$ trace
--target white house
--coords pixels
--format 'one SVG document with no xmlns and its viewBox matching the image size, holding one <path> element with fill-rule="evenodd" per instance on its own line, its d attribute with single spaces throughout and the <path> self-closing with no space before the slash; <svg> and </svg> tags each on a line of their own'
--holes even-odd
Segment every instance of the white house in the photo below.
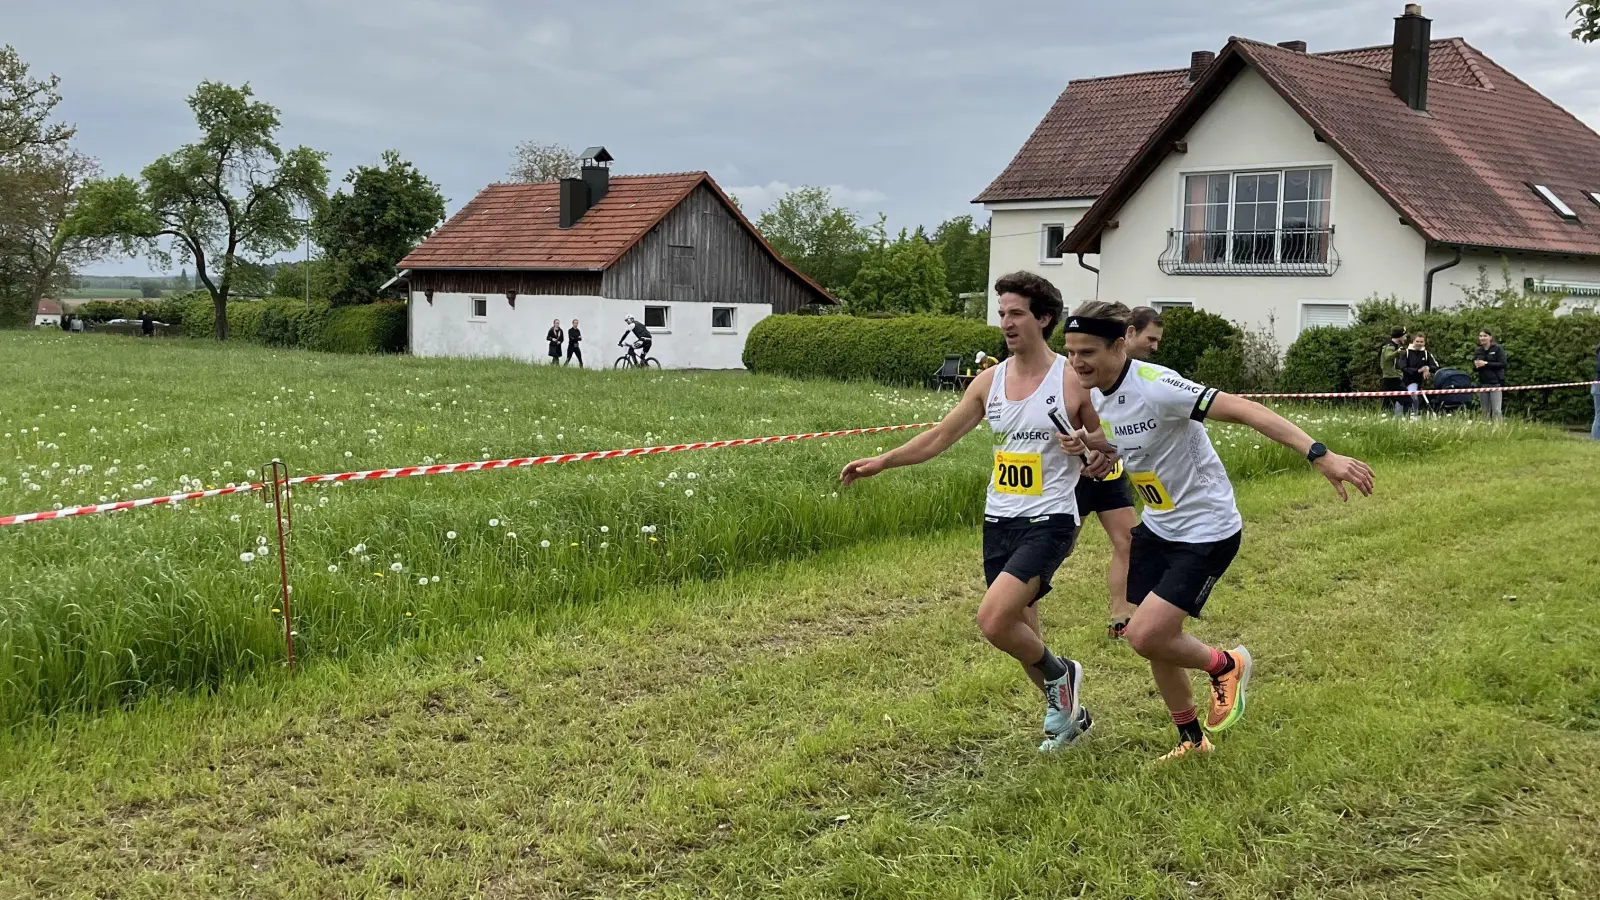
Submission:
<svg viewBox="0 0 1600 900">
<path fill-rule="evenodd" d="M 1159 110 L 1159 122 L 1141 135 L 1076 145 L 1074 161 L 1102 154 L 1077 189 L 1097 188 L 1093 197 L 1023 198 L 1015 161 L 990 190 L 1008 199 L 988 201 L 995 210 L 992 274 L 1023 265 L 1000 249 L 1007 218 L 1023 214 L 1065 223 L 1058 266 L 1026 265 L 1036 271 L 1073 272 L 1068 300 L 1097 296 L 1140 306 L 1204 308 L 1254 328 L 1273 320 L 1276 340 L 1285 348 L 1306 326 L 1347 323 L 1355 304 L 1376 294 L 1428 306 L 1457 304 L 1485 266 L 1498 287 L 1504 259 L 1518 285 L 1564 295 L 1587 305 L 1600 293 L 1600 136 L 1461 39 L 1430 40 L 1430 23 L 1414 3 L 1396 21 L 1392 45 L 1310 55 L 1302 41 L 1273 45 L 1235 38 L 1217 55 L 1195 54 L 1190 71 L 1124 76 L 1095 115 L 1116 120 L 1115 108 L 1131 105 L 1142 113 L 1121 118 L 1138 124 Z M 1021 174 L 1048 169 L 1048 161 L 1020 156 Z M 1115 174 L 1102 185 L 1103 161 L 1120 157 Z M 1077 81 L 1062 97 L 1090 95 Z M 1129 89 L 1130 80 L 1146 79 L 1145 90 Z"/>
<path fill-rule="evenodd" d="M 51 299 L 44 299 L 39 304 L 36 311 L 34 323 L 35 327 L 57 326 L 61 323 L 62 310 L 58 301 Z"/>
<path fill-rule="evenodd" d="M 545 336 L 555 319 L 565 328 L 578 319 L 587 366 L 611 367 L 628 315 L 646 324 L 654 340 L 651 354 L 667 368 L 740 369 L 745 340 L 752 326 L 770 314 L 795 312 L 806 305 L 835 304 L 835 299 L 780 258 L 706 172 L 611 177 L 605 148 L 586 150 L 582 177 L 544 184 L 490 184 L 399 264 L 409 293 L 410 349 L 417 356 L 506 357 L 541 363 L 548 359 Z"/>
</svg>

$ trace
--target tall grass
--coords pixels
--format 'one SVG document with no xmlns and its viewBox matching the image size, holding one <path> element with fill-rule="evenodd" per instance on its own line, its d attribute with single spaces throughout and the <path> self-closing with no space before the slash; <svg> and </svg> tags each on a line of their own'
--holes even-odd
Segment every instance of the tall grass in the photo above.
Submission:
<svg viewBox="0 0 1600 900">
<path fill-rule="evenodd" d="M 46 334 L 0 336 L 0 353 L 13 364 L 0 370 L 0 511 L 21 512 L 255 480 L 263 461 L 281 456 L 298 474 L 934 420 L 950 407 L 952 395 L 719 374 L 579 372 L 508 363 L 351 357 Z M 298 489 L 290 559 L 298 657 L 312 659 L 358 654 L 505 616 L 563 611 L 629 587 L 703 580 L 858 542 L 970 525 L 981 515 L 989 442 L 976 436 L 935 462 L 839 492 L 836 474 L 845 461 L 907 437 L 894 435 L 433 478 Z M 252 496 L 0 530 L 0 725 L 74 709 L 104 708 L 156 692 L 202 688 L 285 661 L 271 511 Z M 1410 423 L 1319 411 L 1303 414 L 1334 449 L 1375 459 L 1441 452 L 1482 439 L 1513 440 L 1546 433 L 1526 426 L 1490 430 L 1473 423 Z M 1303 466 L 1291 454 L 1219 425 L 1218 444 L 1236 478 Z"/>
</svg>

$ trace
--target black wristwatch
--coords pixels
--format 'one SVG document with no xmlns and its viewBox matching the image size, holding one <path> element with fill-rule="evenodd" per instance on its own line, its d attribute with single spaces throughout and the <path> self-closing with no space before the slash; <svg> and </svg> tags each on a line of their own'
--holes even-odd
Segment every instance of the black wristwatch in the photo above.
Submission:
<svg viewBox="0 0 1600 900">
<path fill-rule="evenodd" d="M 1327 455 L 1328 451 L 1327 447 L 1320 442 L 1314 442 L 1311 446 L 1306 454 L 1307 462 L 1314 463 L 1321 458 Z"/>
</svg>

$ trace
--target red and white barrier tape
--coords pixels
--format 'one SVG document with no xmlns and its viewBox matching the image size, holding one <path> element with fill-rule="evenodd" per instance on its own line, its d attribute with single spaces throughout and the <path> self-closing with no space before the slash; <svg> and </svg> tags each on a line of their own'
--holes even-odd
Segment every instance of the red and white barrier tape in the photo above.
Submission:
<svg viewBox="0 0 1600 900">
<path fill-rule="evenodd" d="M 1432 389 L 1413 391 L 1335 392 L 1321 393 L 1244 393 L 1237 395 L 1249 399 L 1314 399 L 1367 398 L 1371 399 L 1454 394 L 1481 393 L 1496 391 L 1511 392 L 1593 386 L 1600 381 L 1586 381 L 1554 384 L 1446 389 Z"/>
<path fill-rule="evenodd" d="M 294 477 L 289 480 L 290 485 L 439 475 L 496 469 L 515 468 L 768 444 L 925 429 L 937 423 L 920 423 L 824 432 L 702 442 L 662 446 L 550 455 L 534 457 Z M 0 527 L 31 522 L 90 515 L 220 496 L 265 490 L 266 484 L 253 483 L 231 487 L 164 496 L 0 517 Z"/>
</svg>

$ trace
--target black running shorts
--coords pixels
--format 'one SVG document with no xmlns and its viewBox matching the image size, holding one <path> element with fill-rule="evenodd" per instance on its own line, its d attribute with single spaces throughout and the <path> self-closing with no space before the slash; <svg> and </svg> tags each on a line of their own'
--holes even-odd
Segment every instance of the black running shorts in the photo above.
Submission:
<svg viewBox="0 0 1600 900">
<path fill-rule="evenodd" d="M 987 584 L 991 586 L 1002 573 L 1007 573 L 1025 583 L 1039 577 L 1039 591 L 1030 605 L 1050 592 L 1052 577 L 1074 548 L 1079 525 L 1072 515 L 1050 515 L 1030 518 L 1009 518 L 985 517 L 983 532 L 983 557 Z"/>
<path fill-rule="evenodd" d="M 1141 522 L 1133 529 L 1127 586 L 1129 602 L 1136 605 L 1152 594 L 1198 618 L 1215 583 L 1226 571 L 1239 550 L 1242 530 L 1221 541 L 1208 543 L 1188 543 L 1168 541 L 1155 535 Z"/>
<path fill-rule="evenodd" d="M 1124 471 L 1118 478 L 1106 481 L 1099 481 L 1084 477 L 1079 478 L 1076 490 L 1076 498 L 1080 517 L 1085 517 L 1092 513 L 1106 512 L 1132 507 L 1136 505 L 1129 475 Z"/>
</svg>

